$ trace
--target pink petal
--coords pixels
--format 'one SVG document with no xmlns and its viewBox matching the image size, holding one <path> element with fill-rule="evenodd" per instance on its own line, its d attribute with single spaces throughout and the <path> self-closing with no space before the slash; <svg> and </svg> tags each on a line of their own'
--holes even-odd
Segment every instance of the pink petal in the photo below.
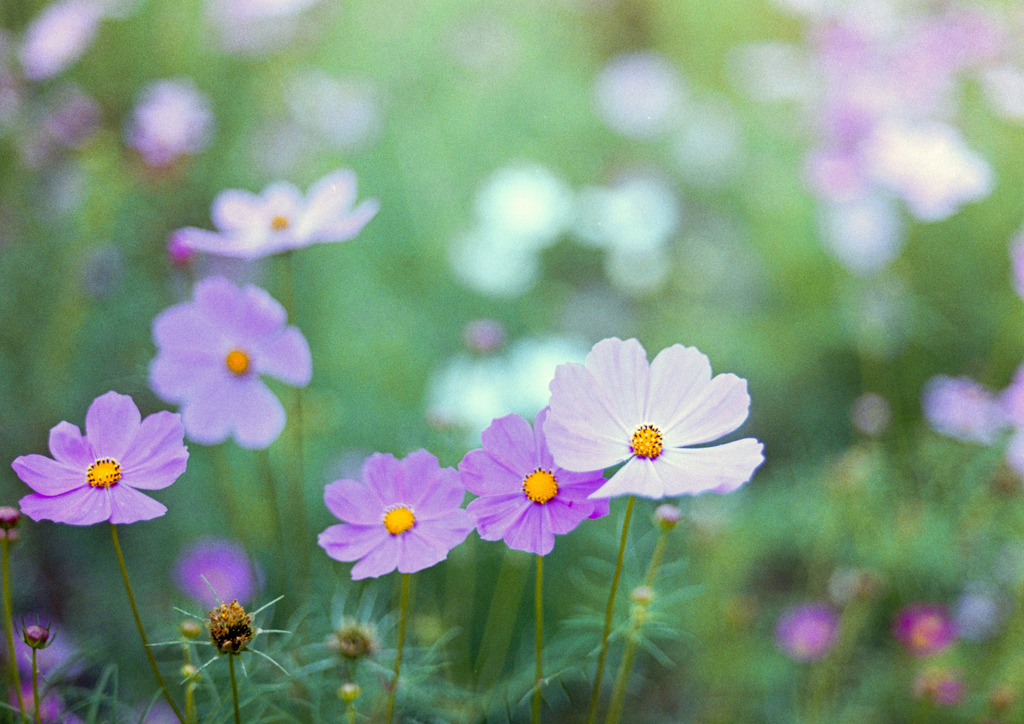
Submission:
<svg viewBox="0 0 1024 724">
<path fill-rule="evenodd" d="M 241 291 L 242 297 L 235 326 L 248 338 L 260 338 L 278 333 L 285 325 L 287 316 L 286 311 L 282 305 L 263 289 L 253 285 L 246 285 Z"/>
<path fill-rule="evenodd" d="M 634 495 L 656 499 L 664 497 L 664 482 L 660 477 L 655 469 L 655 461 L 636 457 L 629 460 L 610 478 L 606 484 L 590 495 L 591 499 L 618 497 L 624 495 Z M 664 453 L 658 460 L 664 459 Z"/>
<path fill-rule="evenodd" d="M 503 417 L 494 419 L 481 435 L 483 447 L 496 463 L 521 479 L 533 471 L 541 463 L 537 454 L 534 430 L 526 420 L 515 414 L 510 414 Z"/>
<path fill-rule="evenodd" d="M 531 505 L 515 524 L 510 527 L 504 537 L 505 542 L 510 548 L 534 553 L 540 555 L 545 555 L 553 549 L 554 541 L 554 535 L 547 520 L 547 514 L 545 506 Z"/>
<path fill-rule="evenodd" d="M 681 411 L 677 417 L 663 429 L 665 445 L 669 447 L 678 447 L 709 442 L 733 431 L 745 421 L 748 415 L 750 401 L 746 381 L 732 374 L 721 374 L 712 379 L 691 402 L 687 409 Z"/>
<path fill-rule="evenodd" d="M 559 496 L 545 504 L 552 534 L 561 535 L 569 533 L 578 526 L 580 522 L 592 516 L 597 501 L 583 500 L 564 500 Z"/>
<path fill-rule="evenodd" d="M 657 466 L 664 483 L 664 495 L 669 496 L 699 493 L 709 491 L 723 493 L 733 491 L 749 480 L 755 470 L 763 461 L 763 445 L 751 437 L 717 446 L 698 448 L 667 449 L 656 462 L 662 464 Z"/>
<path fill-rule="evenodd" d="M 191 360 L 162 353 L 153 359 L 150 366 L 149 383 L 154 392 L 162 399 L 168 402 L 180 402 L 199 394 L 211 385 L 217 384 L 219 380 L 225 376 L 224 370 L 225 366 L 220 359 L 213 363 L 198 359 Z"/>
<path fill-rule="evenodd" d="M 410 500 L 418 519 L 431 521 L 450 516 L 452 511 L 460 508 L 465 497 L 466 490 L 457 471 L 452 468 L 440 468 L 435 458 L 424 451 L 418 451 L 429 456 L 429 463 L 417 467 L 406 464 L 407 480 L 415 481 L 421 473 L 424 477 L 420 479 L 425 483 L 417 490 L 414 483 L 407 486 L 413 494 Z M 418 453 L 413 453 L 406 457 L 407 461 Z"/>
<path fill-rule="evenodd" d="M 585 361 L 585 367 L 591 372 L 597 385 L 604 393 L 608 399 L 612 410 L 628 429 L 648 421 L 643 418 L 646 411 L 650 384 L 650 370 L 645 351 L 636 339 L 622 340 L 612 338 L 603 340 L 594 346 Z"/>
<path fill-rule="evenodd" d="M 393 455 L 382 453 L 376 453 L 365 459 L 361 473 L 362 480 L 375 491 L 382 501 L 388 506 L 401 503 L 406 504 L 410 502 L 404 498 L 404 490 L 399 479 L 396 484 L 395 477 L 402 475 L 398 469 L 398 461 Z"/>
<path fill-rule="evenodd" d="M 232 381 L 231 398 L 234 406 L 233 415 L 234 437 L 239 446 L 250 449 L 263 449 L 270 446 L 278 437 L 285 427 L 286 419 L 285 411 L 282 404 L 265 383 L 254 377 Z"/>
<path fill-rule="evenodd" d="M 318 543 L 326 551 L 328 555 L 336 560 L 348 562 L 357 560 L 364 557 L 372 551 L 388 544 L 391 537 L 381 523 L 371 525 L 345 525 L 341 524 L 329 526 L 318 537 Z"/>
<path fill-rule="evenodd" d="M 329 223 L 325 222 L 321 223 L 314 237 L 315 241 L 324 242 L 337 242 L 349 240 L 358 235 L 362 230 L 376 215 L 380 209 L 380 203 L 378 199 L 372 198 L 364 201 L 344 216 Z"/>
<path fill-rule="evenodd" d="M 140 430 L 126 452 L 122 464 L 125 484 L 134 488 L 152 490 L 161 489 L 170 485 L 185 471 L 188 453 L 183 443 L 184 429 L 179 414 L 163 411 L 148 416 L 143 420 Z"/>
<path fill-rule="evenodd" d="M 695 348 L 677 344 L 661 351 L 651 364 L 650 381 L 650 397 L 648 407 L 644 414 L 645 421 L 659 426 L 666 427 L 673 425 L 677 419 L 687 412 L 692 405 L 693 401 L 710 382 L 712 375 L 711 365 L 707 357 Z"/>
<path fill-rule="evenodd" d="M 319 236 L 319 230 L 335 222 L 347 214 L 356 197 L 356 177 L 354 172 L 348 169 L 344 169 L 332 173 L 316 182 L 309 190 L 307 204 L 296 231 L 298 236 L 312 237 Z"/>
<path fill-rule="evenodd" d="M 89 525 L 108 520 L 111 514 L 111 505 L 107 489 L 95 488 L 87 485 L 56 496 L 29 495 L 18 501 L 22 512 L 34 520 L 48 520 L 75 525 Z"/>
<path fill-rule="evenodd" d="M 62 421 L 51 429 L 49 437 L 49 449 L 54 458 L 74 470 L 85 471 L 96 460 L 88 440 L 83 437 L 78 426 Z"/>
<path fill-rule="evenodd" d="M 222 346 L 222 335 L 193 304 L 185 303 L 173 306 L 161 312 L 154 318 L 152 326 L 153 337 L 158 349 L 179 357 L 198 360 L 212 360 L 217 357 Z"/>
<path fill-rule="evenodd" d="M 108 457 L 121 461 L 125 451 L 139 429 L 141 422 L 141 414 L 130 396 L 109 392 L 94 400 L 87 411 L 86 420 L 86 434 L 93 451 L 97 458 Z"/>
<path fill-rule="evenodd" d="M 324 493 L 324 502 L 329 511 L 344 522 L 365 525 L 380 525 L 383 519 L 384 512 L 388 506 L 384 503 L 373 489 L 354 480 L 339 480 L 325 486 Z"/>
<path fill-rule="evenodd" d="M 543 426 L 543 434 L 556 464 L 568 470 L 587 471 L 606 468 L 628 458 L 631 454 L 629 443 L 632 427 L 628 429 L 591 373 L 582 365 L 571 363 L 557 366 L 551 385 L 550 411 Z"/>
<path fill-rule="evenodd" d="M 37 454 L 32 454 L 25 456 L 20 456 L 12 462 L 12 467 L 20 479 L 37 493 L 50 496 L 66 493 L 87 484 L 87 468 L 76 469 L 65 464 Z"/>
<path fill-rule="evenodd" d="M 164 515 L 168 509 L 162 504 L 129 486 L 122 484 L 117 484 L 106 490 L 109 498 L 110 514 L 109 519 L 112 524 L 128 524 L 144 520 L 149 520 Z"/>
<path fill-rule="evenodd" d="M 511 526 L 517 523 L 520 518 L 528 513 L 529 509 L 533 504 L 523 493 L 503 495 L 490 495 L 478 498 L 470 502 L 466 509 L 475 520 L 476 527 L 481 538 L 490 541 L 495 541 L 503 538 Z"/>
<path fill-rule="evenodd" d="M 287 327 L 278 334 L 258 341 L 251 351 L 254 367 L 262 374 L 274 377 L 293 386 L 304 387 L 310 382 L 312 373 L 311 353 L 306 339 L 296 327 Z"/>
<path fill-rule="evenodd" d="M 460 509 L 441 521 L 435 521 L 435 525 L 418 525 L 399 538 L 399 556 L 397 568 L 401 573 L 412 573 L 432 566 L 445 559 L 452 548 L 464 541 L 473 528 L 470 516 Z"/>
<path fill-rule="evenodd" d="M 187 437 L 203 445 L 217 444 L 225 440 L 231 433 L 234 416 L 234 401 L 229 380 L 224 379 L 227 375 L 219 375 L 206 380 L 204 385 L 190 391 L 187 398 L 182 401 L 181 418 Z"/>
<path fill-rule="evenodd" d="M 385 532 L 387 539 L 364 556 L 351 570 L 351 579 L 357 580 L 369 577 L 378 577 L 396 569 L 399 563 L 400 543 Z"/>
<path fill-rule="evenodd" d="M 236 231 L 250 227 L 255 219 L 259 219 L 262 206 L 261 199 L 257 195 L 245 190 L 229 189 L 218 194 L 211 207 L 211 214 L 215 228 L 221 231 Z"/>
<path fill-rule="evenodd" d="M 521 489 L 524 476 L 511 472 L 508 468 L 496 462 L 489 452 L 483 449 L 469 451 L 460 463 L 458 467 L 463 485 L 472 493 L 479 496 L 507 494 Z"/>
</svg>

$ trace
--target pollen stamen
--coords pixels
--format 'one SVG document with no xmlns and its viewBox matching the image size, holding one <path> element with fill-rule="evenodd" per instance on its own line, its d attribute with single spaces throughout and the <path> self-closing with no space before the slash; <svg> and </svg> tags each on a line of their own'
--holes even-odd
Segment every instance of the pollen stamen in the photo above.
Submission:
<svg viewBox="0 0 1024 724">
<path fill-rule="evenodd" d="M 270 226 L 272 231 L 283 231 L 290 227 L 290 220 L 285 215 L 278 214 L 271 219 Z"/>
<path fill-rule="evenodd" d="M 645 424 L 638 427 L 634 432 L 631 438 L 631 450 L 638 457 L 648 459 L 655 459 L 661 454 L 663 447 L 663 435 L 659 428 L 650 424 Z"/>
<path fill-rule="evenodd" d="M 557 495 L 558 491 L 557 479 L 552 472 L 539 467 L 524 478 L 522 488 L 524 493 L 530 501 L 544 505 Z"/>
<path fill-rule="evenodd" d="M 108 488 L 117 483 L 122 477 L 122 472 L 119 464 L 115 459 L 108 457 L 98 459 L 91 465 L 87 468 L 87 481 L 90 486 L 95 488 L 99 487 Z"/>
<path fill-rule="evenodd" d="M 237 349 L 232 349 L 228 354 L 225 361 L 226 365 L 230 372 L 239 376 L 243 375 L 248 371 L 250 364 L 248 355 L 244 352 Z"/>
<path fill-rule="evenodd" d="M 387 511 L 383 519 L 383 523 L 388 533 L 394 536 L 400 535 L 413 528 L 415 524 L 415 516 L 409 508 L 400 506 Z"/>
</svg>

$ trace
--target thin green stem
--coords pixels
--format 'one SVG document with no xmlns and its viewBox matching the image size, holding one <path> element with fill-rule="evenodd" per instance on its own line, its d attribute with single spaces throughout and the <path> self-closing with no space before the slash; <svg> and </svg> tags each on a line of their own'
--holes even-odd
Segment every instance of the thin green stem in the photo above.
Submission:
<svg viewBox="0 0 1024 724">
<path fill-rule="evenodd" d="M 41 724 L 42 720 L 40 714 L 40 704 L 38 682 L 37 649 L 32 646 L 32 678 L 33 700 L 33 707 L 35 722 Z"/>
<path fill-rule="evenodd" d="M 159 670 L 157 663 L 148 643 L 129 580 L 115 525 L 111 523 L 112 538 L 132 612 L 143 644 L 144 649 L 156 679 L 162 691 L 164 697 L 173 711 L 179 722 L 184 722 L 184 718 L 174 701 Z"/>
<path fill-rule="evenodd" d="M 639 598 L 635 600 L 631 615 L 631 622 L 621 663 L 616 678 L 606 717 L 606 724 L 618 724 L 623 712 L 628 683 L 637 652 L 641 630 L 646 620 L 648 602 L 641 602 Z M 663 527 L 655 547 L 644 582 L 645 587 L 652 588 L 663 560 L 671 527 Z"/>
<path fill-rule="evenodd" d="M 235 724 L 241 724 L 239 701 L 237 684 L 235 670 L 234 661 L 236 654 L 228 653 L 229 667 L 229 672 L 232 691 L 234 718 Z"/>
<path fill-rule="evenodd" d="M 536 638 L 536 687 L 532 701 L 532 724 L 539 724 L 540 720 L 541 698 L 541 686 L 543 678 L 542 659 L 543 633 L 543 556 L 537 554 L 536 559 L 535 604 Z"/>
<path fill-rule="evenodd" d="M 393 719 L 395 702 L 399 679 L 406 633 L 409 596 L 411 574 L 402 574 L 400 597 L 400 615 L 396 657 L 392 684 L 388 696 L 386 718 L 387 724 L 391 724 Z"/>
<path fill-rule="evenodd" d="M 3 537 L 0 541 L 2 548 L 2 589 L 6 631 L 9 653 L 10 678 L 17 696 L 20 716 L 23 721 L 25 717 L 24 695 L 21 688 L 16 656 L 10 588 L 10 542 L 5 531 Z"/>
<path fill-rule="evenodd" d="M 183 645 L 184 664 L 182 672 L 188 675 L 188 680 L 186 684 L 185 699 L 185 716 L 186 724 L 195 724 L 197 720 L 194 692 L 196 684 L 195 683 L 194 668 L 192 664 L 191 647 L 187 644 Z"/>
<path fill-rule="evenodd" d="M 587 724 L 594 724 L 600 695 L 600 690 L 607 651 L 607 644 L 611 629 L 615 598 L 621 573 L 629 524 L 635 499 L 629 496 L 623 524 L 620 543 L 615 571 L 613 577 L 607 605 L 602 639 L 594 685 L 586 720 Z"/>
</svg>

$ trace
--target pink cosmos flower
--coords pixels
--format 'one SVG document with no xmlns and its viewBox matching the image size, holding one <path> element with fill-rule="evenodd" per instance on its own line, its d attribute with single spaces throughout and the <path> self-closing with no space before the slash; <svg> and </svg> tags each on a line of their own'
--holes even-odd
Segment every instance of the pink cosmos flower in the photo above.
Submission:
<svg viewBox="0 0 1024 724">
<path fill-rule="evenodd" d="M 210 609 L 218 605 L 217 597 L 224 601 L 236 599 L 243 605 L 247 604 L 260 587 L 261 572 L 249 557 L 245 549 L 235 542 L 218 538 L 206 538 L 193 543 L 180 554 L 175 564 L 175 581 L 180 589 L 190 598 L 205 605 Z"/>
<path fill-rule="evenodd" d="M 467 511 L 474 516 L 480 537 L 486 540 L 504 539 L 510 548 L 545 555 L 553 550 L 555 534 L 567 534 L 586 518 L 595 518 L 608 514 L 608 501 L 590 501 L 588 496 L 606 482 L 600 470 L 589 472 L 572 472 L 562 469 L 554 463 L 545 441 L 542 427 L 549 411 L 546 407 L 538 413 L 533 428 L 523 417 L 513 414 L 494 420 L 482 434 L 483 449 L 471 450 L 459 465 L 462 482 L 471 493 L 480 496 L 468 505 Z"/>
<path fill-rule="evenodd" d="M 211 141 L 215 119 L 208 97 L 196 88 L 195 84 L 188 78 L 177 78 L 153 82 L 143 88 L 126 131 L 126 143 L 140 153 L 145 163 L 153 168 L 171 164 L 181 155 L 196 154 L 204 150 Z"/>
<path fill-rule="evenodd" d="M 265 374 L 297 387 L 308 385 L 312 375 L 310 350 L 304 336 L 296 327 L 286 325 L 285 309 L 265 291 L 252 285 L 240 289 L 223 277 L 211 277 L 196 285 L 193 300 L 166 309 L 153 320 L 153 335 L 159 352 L 150 367 L 150 384 L 160 398 L 181 405 L 182 422 L 189 438 L 205 445 L 216 444 L 232 436 L 241 447 L 256 449 L 266 448 L 279 436 L 286 423 L 284 407 L 261 378 Z"/>
<path fill-rule="evenodd" d="M 259 195 L 243 190 L 232 189 L 221 192 L 214 201 L 211 211 L 216 232 L 189 227 L 182 230 L 184 243 L 196 250 L 224 256 L 254 259 L 318 243 L 341 242 L 355 237 L 380 209 L 378 199 L 368 199 L 353 208 L 356 196 L 356 177 L 354 171 L 343 169 L 329 174 L 314 184 L 305 198 L 293 184 L 277 183 L 269 186 Z"/>
<path fill-rule="evenodd" d="M 77 61 L 91 45 L 103 15 L 102 3 L 93 0 L 59 0 L 48 5 L 26 28 L 23 44 L 20 50 L 20 57 L 26 76 L 31 80 L 40 81 L 57 75 Z"/>
<path fill-rule="evenodd" d="M 63 421 L 50 430 L 49 447 L 53 459 L 37 454 L 17 457 L 11 464 L 19 478 L 35 491 L 20 500 L 21 511 L 36 521 L 45 519 L 75 525 L 89 525 L 104 521 L 120 525 L 162 516 L 167 508 L 139 491 L 162 489 L 172 484 L 185 470 L 188 453 L 183 443 L 184 433 L 180 416 L 163 410 L 143 418 L 131 397 L 110 391 L 92 402 L 86 416 L 86 435 L 82 435 L 79 427 Z"/>
<path fill-rule="evenodd" d="M 892 624 L 892 634 L 913 656 L 924 657 L 937 653 L 949 647 L 957 637 L 956 627 L 946 607 L 937 604 L 915 603 L 902 609 L 897 615 Z"/>
<path fill-rule="evenodd" d="M 825 604 L 808 604 L 789 609 L 779 618 L 775 631 L 776 642 L 787 655 L 798 661 L 813 661 L 823 658 L 834 646 L 838 637 L 838 616 L 834 609 Z"/>
<path fill-rule="evenodd" d="M 457 470 L 440 467 L 437 458 L 425 450 L 419 450 L 400 460 L 389 454 L 376 453 L 366 460 L 362 469 L 362 481 L 338 480 L 326 486 L 324 497 L 327 508 L 344 523 L 330 526 L 319 535 L 318 542 L 332 558 L 341 561 L 358 561 L 351 571 L 353 580 L 384 575 L 396 569 L 402 573 L 412 573 L 432 566 L 446 558 L 449 551 L 465 539 L 474 526 L 471 515 L 460 507 L 465 493 Z"/>
<path fill-rule="evenodd" d="M 739 428 L 748 415 L 749 401 L 745 380 L 729 373 L 712 377 L 709 359 L 696 349 L 676 344 L 660 352 L 650 365 L 639 341 L 613 338 L 596 343 L 583 365 L 570 363 L 558 366 L 550 386 L 551 400 L 544 431 L 556 465 L 575 471 L 602 469 L 624 462 L 622 469 L 589 497 L 602 498 L 631 494 L 652 498 L 706 492 L 731 492 L 746 482 L 763 460 L 763 445 L 752 437 L 710 447 L 692 447 L 712 441 Z"/>
<path fill-rule="evenodd" d="M 994 392 L 968 377 L 952 377 L 937 375 L 929 380 L 922 390 L 922 406 L 925 418 L 938 433 L 961 440 L 991 445 L 1006 424 L 1004 408 L 1013 410 L 1013 385 L 1003 395 L 1004 402 L 1001 406 Z"/>
</svg>

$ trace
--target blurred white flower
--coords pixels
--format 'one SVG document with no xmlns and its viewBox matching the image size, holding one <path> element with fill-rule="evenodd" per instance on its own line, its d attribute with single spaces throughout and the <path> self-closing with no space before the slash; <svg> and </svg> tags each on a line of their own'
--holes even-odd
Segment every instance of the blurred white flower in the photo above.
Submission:
<svg viewBox="0 0 1024 724">
<path fill-rule="evenodd" d="M 981 82 L 985 97 L 995 113 L 1006 120 L 1014 122 L 1024 122 L 1024 73 L 1017 67 L 1007 64 L 1001 64 L 982 69 Z"/>
<path fill-rule="evenodd" d="M 685 100 L 686 90 L 682 72 L 670 61 L 655 51 L 642 51 L 619 55 L 610 60 L 597 76 L 595 82 L 595 98 L 598 117 L 611 129 L 628 138 L 649 139 L 666 133 L 677 127 Z"/>
<path fill-rule="evenodd" d="M 571 218 L 573 197 L 571 189 L 558 175 L 540 164 L 525 163 L 505 167 L 495 172 L 478 192 L 475 202 L 478 221 L 488 237 L 497 245 L 504 244 L 511 247 L 539 249 L 551 244 L 564 232 Z"/>
<path fill-rule="evenodd" d="M 488 229 L 478 228 L 452 241 L 449 247 L 450 266 L 457 277 L 470 287 L 484 294 L 501 297 L 510 297 L 519 295 L 530 289 L 539 277 L 539 261 L 533 248 L 511 246 L 505 237 L 488 233 Z"/>
<path fill-rule="evenodd" d="M 1006 422 L 1002 408 L 994 392 L 967 377 L 954 378 L 939 374 L 928 381 L 922 391 L 922 406 L 925 417 L 934 430 L 941 434 L 961 440 L 986 444 L 993 443 L 999 431 L 1005 426 Z"/>
<path fill-rule="evenodd" d="M 889 264 L 899 253 L 902 247 L 904 231 L 902 219 L 892 200 L 886 196 L 876 193 L 841 201 L 822 204 L 820 208 L 820 226 L 825 246 L 848 270 L 857 274 L 869 274 L 878 272 Z"/>
<path fill-rule="evenodd" d="M 809 99 L 814 93 L 815 81 L 811 59 L 805 50 L 792 44 L 779 41 L 763 41 L 739 46 L 730 50 L 726 63 L 726 69 L 734 85 L 756 100 L 766 102 L 801 101 Z"/>
<path fill-rule="evenodd" d="M 354 78 L 335 78 L 318 69 L 312 69 L 295 76 L 285 92 L 285 100 L 296 123 L 304 129 L 318 135 L 333 148 L 350 152 L 361 151 L 373 145 L 378 138 L 382 129 L 382 111 L 379 89 L 369 80 Z"/>
<path fill-rule="evenodd" d="M 673 143 L 673 150 L 681 174 L 688 183 L 696 186 L 713 188 L 722 186 L 734 181 L 742 169 L 744 158 L 742 123 L 735 109 L 725 98 L 710 98 L 690 105 Z"/>
<path fill-rule="evenodd" d="M 865 144 L 864 153 L 870 175 L 880 184 L 903 198 L 913 215 L 923 221 L 939 221 L 956 213 L 963 204 L 988 197 L 994 187 L 994 176 L 989 164 L 980 156 L 969 149 L 956 129 L 943 123 L 929 122 L 914 124 L 891 120 L 878 124 Z"/>
<path fill-rule="evenodd" d="M 26 28 L 19 55 L 26 77 L 35 81 L 45 80 L 60 73 L 79 59 L 91 45 L 103 15 L 103 5 L 97 0 L 58 0 L 45 8 Z"/>
<path fill-rule="evenodd" d="M 138 151 L 147 165 L 157 167 L 171 164 L 181 155 L 196 154 L 206 149 L 212 138 L 215 120 L 209 99 L 187 77 L 153 82 L 143 88 L 126 130 L 126 143 Z"/>
<path fill-rule="evenodd" d="M 574 230 L 582 242 L 598 247 L 635 252 L 643 252 L 663 247 L 679 228 L 681 213 L 677 195 L 665 182 L 653 175 L 628 175 L 607 187 L 588 187 L 579 193 Z"/>
<path fill-rule="evenodd" d="M 208 21 L 219 34 L 221 45 L 226 51 L 245 54 L 257 54 L 271 51 L 286 45 L 295 35 L 297 16 L 306 9 L 321 2 L 323 0 L 208 0 L 206 11 Z"/>
</svg>

